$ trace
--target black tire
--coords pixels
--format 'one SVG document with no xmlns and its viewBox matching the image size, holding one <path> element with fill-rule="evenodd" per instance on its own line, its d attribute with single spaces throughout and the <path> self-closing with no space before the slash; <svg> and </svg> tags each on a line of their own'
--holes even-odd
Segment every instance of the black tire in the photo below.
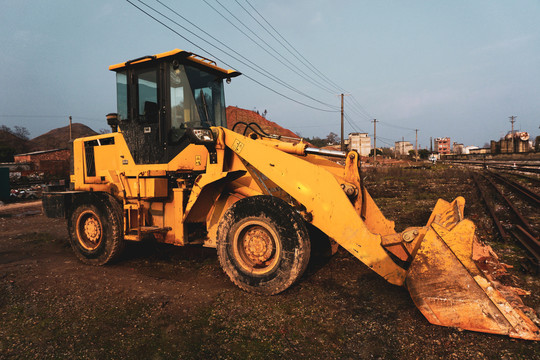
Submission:
<svg viewBox="0 0 540 360">
<path fill-rule="evenodd" d="M 89 202 L 84 202 L 77 205 L 68 221 L 68 227 L 71 246 L 76 255 L 82 262 L 93 265 L 103 265 L 111 262 L 117 258 L 123 250 L 124 245 L 121 216 L 115 206 L 104 199 L 100 199 Z"/>
<path fill-rule="evenodd" d="M 242 199 L 229 208 L 224 215 L 219 226 L 217 234 L 218 241 L 217 250 L 219 261 L 224 271 L 236 285 L 247 291 L 260 294 L 271 295 L 279 293 L 287 289 L 301 277 L 309 262 L 311 247 L 307 229 L 302 218 L 294 209 L 281 199 L 270 196 L 255 196 Z"/>
</svg>

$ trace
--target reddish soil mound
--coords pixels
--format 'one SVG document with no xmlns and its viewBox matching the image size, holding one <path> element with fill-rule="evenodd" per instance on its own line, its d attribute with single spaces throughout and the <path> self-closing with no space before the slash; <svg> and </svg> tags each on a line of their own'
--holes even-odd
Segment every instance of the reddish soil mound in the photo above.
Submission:
<svg viewBox="0 0 540 360">
<path fill-rule="evenodd" d="M 257 113 L 252 111 L 232 106 L 228 106 L 226 110 L 227 120 L 227 128 L 232 129 L 234 125 L 238 122 L 252 123 L 253 122 L 258 124 L 266 132 L 270 134 L 299 138 L 300 137 L 290 130 L 282 127 L 275 123 L 266 119 Z M 241 125 L 238 125 L 235 130 L 236 132 L 243 133 L 245 126 Z"/>
</svg>

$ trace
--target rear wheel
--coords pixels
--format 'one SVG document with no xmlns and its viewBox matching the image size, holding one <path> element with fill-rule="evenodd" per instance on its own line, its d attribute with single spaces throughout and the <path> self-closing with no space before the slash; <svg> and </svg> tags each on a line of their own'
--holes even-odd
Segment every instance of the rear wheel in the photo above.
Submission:
<svg viewBox="0 0 540 360">
<path fill-rule="evenodd" d="M 245 290 L 256 293 L 269 295 L 281 292 L 291 286 L 304 272 L 309 261 L 311 247 L 308 234 L 303 220 L 297 212 L 281 199 L 269 196 L 254 196 L 237 201 L 225 214 L 218 229 L 218 257 L 222 268 L 235 284 Z"/>
<path fill-rule="evenodd" d="M 120 254 L 124 244 L 122 233 L 120 216 L 114 210 L 113 206 L 105 200 L 89 204 L 80 204 L 74 211 L 71 216 L 68 224 L 71 246 L 78 258 L 85 263 L 95 265 L 102 265 L 111 262 Z"/>
</svg>

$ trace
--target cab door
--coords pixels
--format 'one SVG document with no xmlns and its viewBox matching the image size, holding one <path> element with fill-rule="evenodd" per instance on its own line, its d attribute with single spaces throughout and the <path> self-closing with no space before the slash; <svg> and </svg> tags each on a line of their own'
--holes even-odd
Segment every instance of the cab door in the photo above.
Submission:
<svg viewBox="0 0 540 360">
<path fill-rule="evenodd" d="M 131 153 L 134 159 L 137 164 L 153 164 L 165 162 L 165 154 L 163 138 L 161 132 L 163 120 L 165 116 L 164 99 L 162 81 L 163 83 L 161 66 L 154 66 L 150 67 L 141 67 L 131 68 L 128 73 L 129 80 L 128 83 L 129 100 L 128 105 L 128 118 L 121 122 L 121 128 Z"/>
</svg>

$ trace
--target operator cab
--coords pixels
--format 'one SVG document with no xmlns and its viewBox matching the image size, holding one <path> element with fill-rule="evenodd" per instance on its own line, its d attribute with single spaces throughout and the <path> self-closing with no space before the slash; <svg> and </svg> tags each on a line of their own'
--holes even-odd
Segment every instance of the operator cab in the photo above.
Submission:
<svg viewBox="0 0 540 360">
<path fill-rule="evenodd" d="M 212 61 L 192 53 L 177 49 L 170 52 L 139 58 L 108 67 L 117 73 L 117 117 L 108 117 L 113 130 L 117 125 L 123 134 L 134 159 L 137 164 L 160 163 L 168 162 L 193 141 L 191 129 L 207 129 L 212 126 L 226 126 L 226 111 L 224 97 L 223 80 L 238 76 L 239 72 L 220 68 Z"/>
</svg>

